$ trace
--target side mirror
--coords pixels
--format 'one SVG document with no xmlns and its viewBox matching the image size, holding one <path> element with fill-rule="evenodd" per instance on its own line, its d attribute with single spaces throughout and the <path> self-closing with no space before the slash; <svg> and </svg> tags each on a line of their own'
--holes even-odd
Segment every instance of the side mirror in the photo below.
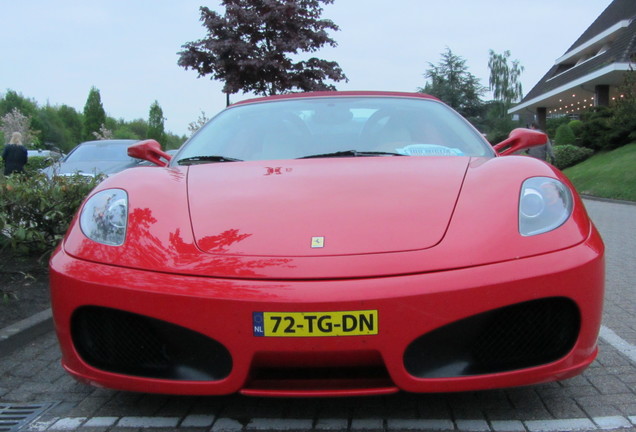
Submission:
<svg viewBox="0 0 636 432">
<path fill-rule="evenodd" d="M 161 150 L 161 146 L 156 140 L 148 139 L 135 144 L 128 147 L 127 153 L 131 157 L 148 161 L 159 166 L 166 166 L 171 159 L 171 155 Z"/>
<path fill-rule="evenodd" d="M 499 143 L 494 146 L 495 151 L 500 155 L 509 155 L 524 149 L 546 144 L 548 141 L 548 137 L 545 133 L 531 129 L 517 128 L 510 132 L 509 137 L 505 140 Z"/>
</svg>

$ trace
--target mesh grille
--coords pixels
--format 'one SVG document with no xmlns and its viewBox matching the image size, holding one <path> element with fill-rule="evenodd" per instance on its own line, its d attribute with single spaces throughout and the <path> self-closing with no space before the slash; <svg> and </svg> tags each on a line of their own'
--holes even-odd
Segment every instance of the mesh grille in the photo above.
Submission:
<svg viewBox="0 0 636 432">
<path fill-rule="evenodd" d="M 222 379 L 229 375 L 232 367 L 231 357 L 226 348 L 216 341 L 204 335 L 174 324 L 132 313 L 108 308 L 89 306 L 78 309 L 73 316 L 71 326 L 73 341 L 78 352 L 83 359 L 92 366 L 106 371 L 145 377 L 195 381 L 205 381 Z"/>
<path fill-rule="evenodd" d="M 578 308 L 571 300 L 563 298 L 548 298 L 518 304 L 498 309 L 470 317 L 442 327 L 418 338 L 408 346 L 404 356 L 405 367 L 412 375 L 423 378 L 432 378 L 475 375 L 502 372 L 537 366 L 555 361 L 564 356 L 573 348 L 578 336 L 580 325 L 580 318 Z"/>
</svg>

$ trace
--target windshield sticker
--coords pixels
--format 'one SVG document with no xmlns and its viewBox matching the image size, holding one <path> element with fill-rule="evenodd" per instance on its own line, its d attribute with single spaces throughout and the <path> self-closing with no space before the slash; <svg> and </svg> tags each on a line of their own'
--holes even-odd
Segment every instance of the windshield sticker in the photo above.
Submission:
<svg viewBox="0 0 636 432">
<path fill-rule="evenodd" d="M 464 154 L 461 150 L 444 146 L 432 144 L 415 144 L 396 149 L 396 152 L 404 155 L 411 156 L 463 156 Z"/>
</svg>

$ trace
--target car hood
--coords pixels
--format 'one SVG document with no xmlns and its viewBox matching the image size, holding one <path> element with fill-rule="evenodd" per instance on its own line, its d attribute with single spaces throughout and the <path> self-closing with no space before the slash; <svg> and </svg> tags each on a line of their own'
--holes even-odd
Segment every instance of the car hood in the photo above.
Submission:
<svg viewBox="0 0 636 432">
<path fill-rule="evenodd" d="M 470 159 L 464 157 L 442 158 L 377 157 L 229 163 L 192 166 L 189 170 L 187 182 L 189 208 L 195 242 L 199 249 L 211 254 L 291 257 L 371 254 L 416 250 L 430 248 L 439 243 L 445 235 L 458 198 Z"/>
</svg>

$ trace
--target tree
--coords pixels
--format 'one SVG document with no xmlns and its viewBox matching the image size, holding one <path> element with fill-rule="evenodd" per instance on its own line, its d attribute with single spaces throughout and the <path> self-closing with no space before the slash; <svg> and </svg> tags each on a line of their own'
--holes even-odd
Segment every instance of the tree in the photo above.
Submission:
<svg viewBox="0 0 636 432">
<path fill-rule="evenodd" d="M 37 110 L 37 103 L 34 101 L 29 99 L 14 91 L 9 89 L 0 101 L 0 116 L 3 116 L 17 108 L 19 112 L 28 117 L 33 117 Z"/>
<path fill-rule="evenodd" d="M 56 148 L 61 149 L 64 143 L 69 140 L 68 131 L 62 119 L 59 115 L 59 110 L 55 107 L 47 105 L 37 110 L 36 117 L 35 117 L 38 121 L 39 127 L 41 131 L 41 148 Z"/>
<path fill-rule="evenodd" d="M 7 142 L 9 140 L 14 132 L 19 132 L 22 136 L 22 141 L 26 146 L 30 146 L 34 143 L 37 143 L 37 135 L 39 132 L 32 129 L 31 126 L 31 118 L 21 113 L 18 108 L 14 108 L 9 112 L 1 117 L 0 118 L 0 132 L 2 132 Z"/>
<path fill-rule="evenodd" d="M 102 124 L 99 129 L 100 130 L 92 132 L 93 137 L 90 139 L 97 140 L 110 140 L 114 138 L 114 134 L 112 130 L 108 128 L 105 124 Z"/>
<path fill-rule="evenodd" d="M 67 105 L 61 105 L 58 110 L 58 114 L 65 126 L 67 133 L 68 141 L 64 143 L 60 143 L 60 149 L 66 152 L 70 151 L 73 147 L 82 141 L 82 132 L 83 124 L 81 115 L 74 108 Z"/>
<path fill-rule="evenodd" d="M 188 128 L 188 132 L 189 130 L 191 136 L 207 123 L 209 120 L 203 110 L 201 110 L 200 114 L 196 121 L 192 122 L 189 123 Z"/>
<path fill-rule="evenodd" d="M 347 79 L 337 62 L 329 61 L 313 57 L 307 60 L 291 60 L 300 52 L 315 52 L 324 45 L 337 46 L 336 42 L 326 34 L 328 30 L 338 31 L 338 27 L 330 20 L 320 18 L 322 11 L 321 3 L 331 4 L 334 0 L 221 0 L 226 14 L 222 16 L 206 7 L 201 7 L 201 20 L 209 34 L 203 39 L 183 45 L 177 63 L 184 68 L 196 70 L 200 77 L 210 75 L 212 79 L 224 81 L 223 91 L 228 95 L 240 91 L 268 95 L 283 93 L 293 89 L 308 91 L 334 89 L 333 85 L 326 84 L 324 80 L 341 81 Z"/>
<path fill-rule="evenodd" d="M 164 129 L 164 119 L 163 112 L 157 100 L 151 105 L 149 112 L 149 116 L 147 132 L 147 138 L 154 139 L 160 143 L 164 143 L 166 136 Z"/>
<path fill-rule="evenodd" d="M 419 88 L 418 91 L 424 93 L 432 95 L 437 97 L 453 108 L 466 118 L 470 118 L 479 115 L 483 103 L 480 96 L 485 92 L 485 88 L 480 84 L 479 79 L 469 72 L 466 64 L 466 60 L 456 55 L 447 47 L 445 52 L 441 53 L 441 61 L 436 65 L 429 62 L 429 68 L 424 75 L 428 80 L 424 88 Z"/>
<path fill-rule="evenodd" d="M 510 51 L 506 50 L 503 54 L 498 54 L 491 50 L 489 52 L 490 56 L 488 66 L 490 70 L 489 83 L 489 90 L 493 91 L 493 96 L 496 101 L 500 102 L 500 111 L 499 115 L 502 117 L 506 116 L 508 110 L 514 102 L 516 102 L 522 98 L 522 85 L 519 79 L 524 67 L 520 64 L 519 60 L 514 60 L 509 66 L 508 61 L 510 57 Z"/>
<path fill-rule="evenodd" d="M 612 131 L 609 139 L 608 148 L 613 149 L 636 141 L 636 74 L 632 66 L 636 60 L 636 56 L 633 56 L 628 70 L 623 74 L 623 82 L 618 88 L 618 92 L 619 96 L 613 104 L 612 109 L 614 115 L 611 122 L 611 127 Z"/>
<path fill-rule="evenodd" d="M 99 90 L 95 87 L 92 87 L 89 93 L 83 112 L 84 115 L 83 140 L 91 140 L 95 139 L 94 133 L 101 134 L 101 129 L 104 125 L 106 121 L 106 115 L 102 104 Z"/>
</svg>

